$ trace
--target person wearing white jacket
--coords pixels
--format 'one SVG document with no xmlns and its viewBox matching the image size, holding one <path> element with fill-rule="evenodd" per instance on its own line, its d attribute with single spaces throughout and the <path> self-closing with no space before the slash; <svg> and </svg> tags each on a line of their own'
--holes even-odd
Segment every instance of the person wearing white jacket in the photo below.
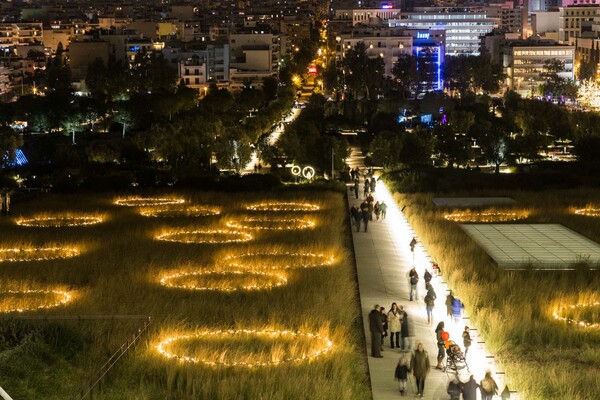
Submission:
<svg viewBox="0 0 600 400">
<path fill-rule="evenodd" d="M 388 314 L 388 329 L 390 336 L 390 341 L 392 350 L 394 347 L 394 343 L 397 348 L 400 348 L 400 341 L 401 323 L 403 314 L 400 311 L 396 303 L 392 303 L 391 309 Z"/>
</svg>

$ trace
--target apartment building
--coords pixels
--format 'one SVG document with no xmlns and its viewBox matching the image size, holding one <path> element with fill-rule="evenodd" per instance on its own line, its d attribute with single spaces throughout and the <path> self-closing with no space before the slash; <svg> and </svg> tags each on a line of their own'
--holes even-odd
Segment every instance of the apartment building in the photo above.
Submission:
<svg viewBox="0 0 600 400">
<path fill-rule="evenodd" d="M 43 30 L 42 23 L 0 23 L 0 48 L 14 46 L 26 46 L 32 44 L 40 44 L 43 40 Z"/>
<path fill-rule="evenodd" d="M 580 37 L 587 32 L 591 33 L 593 30 L 594 19 L 600 16 L 600 5 L 586 5 L 584 6 L 572 6 L 559 8 L 559 41 L 562 43 L 568 43 L 570 38 Z"/>
</svg>

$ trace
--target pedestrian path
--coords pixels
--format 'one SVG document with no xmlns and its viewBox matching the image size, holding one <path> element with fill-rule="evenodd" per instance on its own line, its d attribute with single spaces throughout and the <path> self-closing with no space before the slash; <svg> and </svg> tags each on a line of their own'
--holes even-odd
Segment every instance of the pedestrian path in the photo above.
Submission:
<svg viewBox="0 0 600 400">
<path fill-rule="evenodd" d="M 379 181 L 373 195 L 376 201 L 384 201 L 388 206 L 386 221 L 373 221 L 368 224 L 368 231 L 364 233 L 364 225 L 359 233 L 354 226 L 352 232 L 358 278 L 359 291 L 363 318 L 370 376 L 374 400 L 398 399 L 400 395 L 394 373 L 397 362 L 402 355 L 410 356 L 410 353 L 403 353 L 399 350 L 390 348 L 389 337 L 385 338 L 383 358 L 374 358 L 370 356 L 370 338 L 368 314 L 376 303 L 385 308 L 387 313 L 393 301 L 405 308 L 411 325 L 411 342 L 413 350 L 418 342 L 422 342 L 429 356 L 432 368 L 426 380 L 423 399 L 449 399 L 447 392 L 448 381 L 456 376 L 453 372 L 434 369 L 437 363 L 437 343 L 434 330 L 438 322 L 445 321 L 445 330 L 450 333 L 450 338 L 463 347 L 461 334 L 466 324 L 472 327 L 465 315 L 458 323 L 447 317 L 445 302 L 448 288 L 441 275 L 431 280 L 438 298 L 435 303 L 433 323 L 428 326 L 424 298 L 425 293 L 423 276 L 426 267 L 431 272 L 431 261 L 419 241 L 413 254 L 410 249 L 410 242 L 415 235 L 383 182 Z M 472 344 L 467 359 L 470 371 L 462 370 L 460 379 L 466 382 L 471 372 L 479 383 L 487 370 L 491 370 L 500 389 L 504 387 L 503 374 L 496 371 L 493 357 L 486 353 L 483 341 L 478 336 L 476 330 L 471 330 Z M 409 301 L 409 287 L 408 274 L 413 265 L 420 275 L 418 300 Z M 350 157 L 346 160 L 350 168 L 358 167 L 364 171 L 364 158 L 358 147 L 352 147 Z M 359 199 L 355 198 L 353 186 L 348 186 L 347 194 L 349 205 L 358 205 L 364 200 L 362 177 L 359 189 Z M 409 381 L 407 398 L 415 398 L 416 389 L 413 378 Z M 460 298 L 460 292 L 455 295 Z"/>
</svg>

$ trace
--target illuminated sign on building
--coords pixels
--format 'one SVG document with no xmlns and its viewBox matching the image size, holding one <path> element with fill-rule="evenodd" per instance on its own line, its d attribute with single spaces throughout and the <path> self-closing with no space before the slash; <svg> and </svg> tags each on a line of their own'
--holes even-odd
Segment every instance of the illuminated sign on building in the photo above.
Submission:
<svg viewBox="0 0 600 400">
<path fill-rule="evenodd" d="M 429 33 L 427 32 L 417 32 L 417 39 L 429 39 Z"/>
<path fill-rule="evenodd" d="M 312 65 L 308 68 L 308 72 L 313 75 L 317 73 L 317 67 L 314 65 Z"/>
<path fill-rule="evenodd" d="M 393 9 L 393 5 L 388 3 L 384 4 L 382 4 L 381 8 L 384 9 Z"/>
</svg>

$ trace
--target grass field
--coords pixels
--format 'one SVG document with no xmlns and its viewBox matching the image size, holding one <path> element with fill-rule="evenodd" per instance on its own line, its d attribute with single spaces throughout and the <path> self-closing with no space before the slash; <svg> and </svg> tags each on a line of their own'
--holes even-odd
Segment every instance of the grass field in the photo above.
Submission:
<svg viewBox="0 0 600 400">
<path fill-rule="evenodd" d="M 554 311 L 560 307 L 559 316 L 591 324 L 599 322 L 600 276 L 596 265 L 589 265 L 584 260 L 571 271 L 501 271 L 492 266 L 486 253 L 471 240 L 456 223 L 444 218 L 444 214 L 457 211 L 437 208 L 432 204 L 430 194 L 395 194 L 398 203 L 406 206 L 405 213 L 431 256 L 438 262 L 450 286 L 455 289 L 486 340 L 486 345 L 500 360 L 505 367 L 509 386 L 519 392 L 524 399 L 558 399 L 591 400 L 600 398 L 600 330 L 598 326 L 585 328 L 554 318 Z M 529 213 L 528 217 L 512 223 L 559 223 L 595 241 L 600 243 L 600 219 L 574 214 L 575 209 L 589 206 L 598 207 L 599 190 L 574 190 L 573 191 L 455 193 L 444 197 L 509 196 L 520 202 L 514 209 L 519 213 L 526 209 Z M 587 307 L 561 309 L 574 304 L 593 304 Z M 506 211 L 511 212 L 512 208 L 486 209 L 486 212 Z"/>
<path fill-rule="evenodd" d="M 140 320 L 33 321 L 10 317 L 35 316 L 150 315 L 152 323 L 143 340 L 123 359 L 95 393 L 95 399 L 370 399 L 365 356 L 362 349 L 359 305 L 345 221 L 346 212 L 342 194 L 334 192 L 284 191 L 277 193 L 230 196 L 217 193 L 165 193 L 162 198 L 182 197 L 187 203 L 165 205 L 176 211 L 141 213 L 139 208 L 114 205 L 114 196 L 48 195 L 23 203 L 13 203 L 13 218 L 0 218 L 1 249 L 64 247 L 79 249 L 79 256 L 38 261 L 0 261 L 0 318 L 0 384 L 15 399 L 68 399 L 141 324 Z M 17 226 L 15 220 L 40 215 L 47 219 L 66 212 L 69 216 L 102 216 L 101 224 L 66 227 Z M 320 205 L 320 210 L 293 211 L 289 204 L 280 211 L 254 211 L 245 207 L 270 201 Z M 14 294 L 26 290 L 68 292 L 72 299 L 64 305 L 18 313 L 5 311 L 20 307 L 59 302 L 58 293 Z M 236 243 L 229 234 L 213 233 L 222 230 L 237 230 L 251 235 L 253 239 Z M 187 242 L 225 240 L 223 244 L 191 243 L 155 239 L 168 232 Z M 301 229 L 285 229 L 296 223 Z M 67 225 L 53 220 L 53 225 Z"/>
</svg>

